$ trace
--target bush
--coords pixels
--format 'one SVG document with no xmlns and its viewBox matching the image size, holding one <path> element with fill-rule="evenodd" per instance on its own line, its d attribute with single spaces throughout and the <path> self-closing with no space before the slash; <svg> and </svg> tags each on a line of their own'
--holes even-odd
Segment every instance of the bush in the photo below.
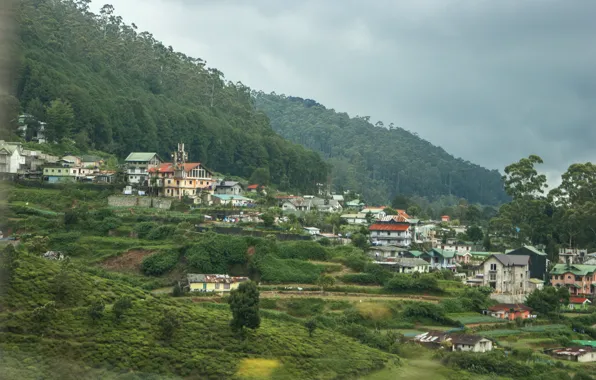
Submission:
<svg viewBox="0 0 596 380">
<path fill-rule="evenodd" d="M 145 239 L 154 228 L 158 227 L 158 224 L 153 222 L 142 222 L 135 225 L 134 230 L 139 238 L 141 239 Z"/>
<path fill-rule="evenodd" d="M 323 267 L 305 261 L 293 259 L 282 259 L 278 258 L 273 255 L 269 255 L 258 262 L 258 268 L 260 272 L 262 281 L 273 283 L 315 283 L 323 269 Z"/>
<path fill-rule="evenodd" d="M 249 248 L 249 244 L 247 238 L 236 237 L 211 233 L 207 233 L 202 240 L 197 243 L 191 245 L 186 248 L 184 254 L 190 269 L 199 273 L 228 273 L 230 267 L 238 265 L 244 267 L 248 261 L 248 257 L 247 252 Z M 261 249 L 257 246 L 257 255 Z M 260 243 L 261 239 L 256 241 Z M 263 246 L 263 250 L 267 248 Z"/>
<path fill-rule="evenodd" d="M 157 227 L 152 229 L 146 237 L 149 240 L 164 240 L 174 235 L 176 230 L 176 227 L 171 225 L 161 225 Z"/>
<path fill-rule="evenodd" d="M 359 273 L 357 274 L 347 274 L 343 275 L 338 278 L 341 281 L 345 283 L 351 283 L 363 285 L 374 285 L 378 284 L 377 278 L 373 274 L 367 273 Z"/>
<path fill-rule="evenodd" d="M 330 256 L 330 255 L 326 248 L 316 242 L 308 241 L 298 241 L 294 242 L 288 242 L 279 244 L 279 257 L 285 259 L 315 260 L 326 261 Z"/>
<path fill-rule="evenodd" d="M 294 299 L 287 302 L 286 305 L 288 314 L 297 317 L 302 317 L 311 316 L 322 313 L 324 309 L 325 303 L 323 299 L 317 298 L 303 298 L 301 299 Z"/>
<path fill-rule="evenodd" d="M 166 273 L 173 269 L 178 262 L 179 258 L 179 253 L 175 251 L 171 250 L 166 250 L 151 255 L 144 258 L 141 265 L 141 269 L 143 273 L 147 275 L 158 276 Z"/>
<path fill-rule="evenodd" d="M 415 320 L 422 318 L 428 318 L 441 324 L 458 326 L 461 324 L 455 321 L 454 321 L 446 316 L 443 308 L 438 305 L 433 304 L 425 302 L 413 302 L 407 304 L 403 312 L 404 317 L 411 318 Z"/>
<path fill-rule="evenodd" d="M 506 356 L 502 353 L 493 351 L 488 353 L 477 353 L 455 352 L 446 355 L 443 359 L 443 363 L 451 366 L 455 366 L 468 371 L 480 374 L 494 374 L 500 376 L 504 376 L 516 378 L 529 378 L 532 374 L 532 367 L 520 363 L 510 357 Z"/>
<path fill-rule="evenodd" d="M 398 293 L 403 292 L 412 292 L 416 293 L 421 292 L 442 293 L 442 291 L 439 287 L 436 277 L 431 274 L 427 274 L 418 276 L 414 276 L 409 274 L 397 274 L 385 284 L 385 289 L 389 291 Z"/>
</svg>

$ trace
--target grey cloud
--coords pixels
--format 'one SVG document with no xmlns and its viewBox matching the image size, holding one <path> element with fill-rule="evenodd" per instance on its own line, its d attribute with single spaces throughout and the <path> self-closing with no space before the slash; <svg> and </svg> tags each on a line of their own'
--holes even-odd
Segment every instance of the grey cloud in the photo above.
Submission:
<svg viewBox="0 0 596 380">
<path fill-rule="evenodd" d="M 499 168 L 530 154 L 539 154 L 545 161 L 544 170 L 555 177 L 573 162 L 596 159 L 592 146 L 596 138 L 596 46 L 593 42 L 596 31 L 596 2 L 588 0 L 570 2 L 562 0 L 473 0 L 453 1 L 435 0 L 397 1 L 331 0 L 327 1 L 235 0 L 113 0 L 116 12 L 176 49 L 204 59 L 234 81 L 240 80 L 253 88 L 311 98 L 339 111 L 369 116 L 407 128 L 455 155 L 490 168 Z"/>
</svg>

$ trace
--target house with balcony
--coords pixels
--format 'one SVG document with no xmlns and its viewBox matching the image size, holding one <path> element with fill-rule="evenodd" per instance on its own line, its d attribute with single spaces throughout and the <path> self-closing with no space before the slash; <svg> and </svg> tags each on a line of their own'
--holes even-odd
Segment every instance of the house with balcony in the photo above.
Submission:
<svg viewBox="0 0 596 380">
<path fill-rule="evenodd" d="M 483 285 L 493 288 L 495 294 L 518 295 L 528 294 L 530 291 L 529 281 L 530 277 L 530 257 L 526 255 L 516 255 L 494 254 L 484 261 L 479 268 L 479 273 L 483 274 Z"/>
<path fill-rule="evenodd" d="M 370 240 L 373 245 L 394 245 L 402 247 L 407 247 L 411 245 L 413 235 L 411 230 L 411 226 L 407 219 L 400 215 L 393 215 L 382 218 L 374 223 L 369 227 L 370 235 Z"/>
<path fill-rule="evenodd" d="M 456 253 L 453 251 L 446 251 L 439 248 L 434 248 L 429 251 L 422 254 L 420 257 L 430 263 L 431 268 L 438 269 L 446 269 L 450 270 L 455 271 L 457 266 Z"/>
<path fill-rule="evenodd" d="M 149 170 L 159 167 L 164 162 L 156 153 L 148 152 L 133 152 L 125 159 L 126 169 L 126 175 L 128 183 L 132 185 L 136 185 L 149 186 Z"/>
<path fill-rule="evenodd" d="M 596 279 L 596 265 L 574 264 L 556 264 L 549 273 L 551 285 L 559 287 L 564 286 L 569 289 L 570 295 L 575 296 L 592 295 L 595 293 Z"/>
<path fill-rule="evenodd" d="M 207 169 L 200 163 L 184 163 L 180 164 L 168 163 L 163 163 L 158 166 L 148 169 L 149 177 L 149 186 L 156 189 L 159 196 L 181 198 L 185 196 L 193 198 L 199 197 L 203 191 L 211 191 L 214 184 L 211 171 Z"/>
</svg>

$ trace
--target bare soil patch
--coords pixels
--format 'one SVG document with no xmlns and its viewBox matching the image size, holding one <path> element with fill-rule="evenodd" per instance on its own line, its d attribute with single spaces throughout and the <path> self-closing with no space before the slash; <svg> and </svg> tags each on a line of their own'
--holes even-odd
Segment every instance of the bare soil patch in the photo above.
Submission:
<svg viewBox="0 0 596 380">
<path fill-rule="evenodd" d="M 144 257 L 145 257 L 154 253 L 154 251 L 150 250 L 130 250 L 118 256 L 112 257 L 104 261 L 101 265 L 104 268 L 108 270 L 121 271 L 140 271 L 140 266 Z"/>
</svg>

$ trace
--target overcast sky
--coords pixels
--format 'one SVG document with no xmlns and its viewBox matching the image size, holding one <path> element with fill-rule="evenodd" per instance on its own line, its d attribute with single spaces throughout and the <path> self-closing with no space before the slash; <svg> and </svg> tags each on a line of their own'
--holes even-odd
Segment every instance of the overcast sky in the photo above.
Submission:
<svg viewBox="0 0 596 380">
<path fill-rule="evenodd" d="M 419 135 L 455 155 L 492 169 L 499 169 L 530 154 L 538 154 L 546 161 L 542 169 L 548 173 L 551 180 L 573 162 L 596 161 L 596 1 L 592 0 L 435 0 L 361 0 L 111 0 L 117 14 L 180 52 L 206 60 L 208 65 L 222 71 L 229 80 L 240 81 L 254 89 L 314 99 L 329 108 L 395 124 Z M 107 1 L 93 0 L 96 11 Z"/>
</svg>

